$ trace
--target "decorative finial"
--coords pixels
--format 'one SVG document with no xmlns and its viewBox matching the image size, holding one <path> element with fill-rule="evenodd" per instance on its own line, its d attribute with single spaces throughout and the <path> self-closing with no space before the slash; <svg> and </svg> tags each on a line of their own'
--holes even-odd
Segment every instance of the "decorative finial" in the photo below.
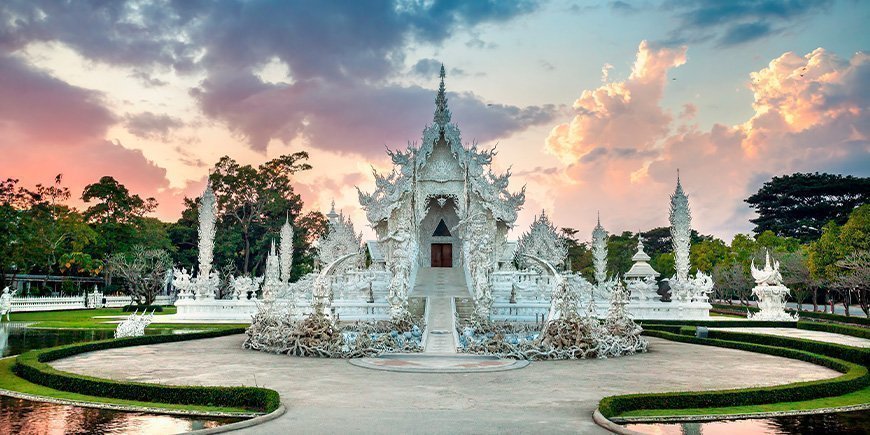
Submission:
<svg viewBox="0 0 870 435">
<path fill-rule="evenodd" d="M 275 250 L 275 242 L 273 237 L 271 241 L 270 256 L 274 256 L 276 255 Z"/>
<path fill-rule="evenodd" d="M 597 225 L 600 226 L 601 226 L 600 217 L 600 210 L 598 210 L 597 213 Z"/>
<path fill-rule="evenodd" d="M 451 119 L 451 115 L 447 105 L 446 90 L 444 80 L 446 76 L 444 65 L 442 63 L 440 71 L 440 83 L 438 92 L 436 96 L 436 107 L 434 117 L 434 122 L 439 125 L 443 126 L 450 122 Z"/>
<path fill-rule="evenodd" d="M 681 184 L 680 177 L 680 171 L 678 167 L 677 170 L 677 185 L 679 186 Z"/>
</svg>

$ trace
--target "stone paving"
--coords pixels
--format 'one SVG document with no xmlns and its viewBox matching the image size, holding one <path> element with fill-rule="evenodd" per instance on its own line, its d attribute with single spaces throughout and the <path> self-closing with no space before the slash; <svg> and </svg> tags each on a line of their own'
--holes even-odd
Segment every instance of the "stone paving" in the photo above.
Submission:
<svg viewBox="0 0 870 435">
<path fill-rule="evenodd" d="M 364 369 L 336 359 L 299 358 L 242 350 L 243 335 L 108 350 L 84 354 L 52 363 L 57 369 L 108 378 L 182 385 L 258 385 L 278 390 L 288 410 L 279 419 L 239 432 L 254 434 L 325 433 L 607 433 L 592 421 L 591 415 L 601 397 L 617 394 L 729 388 L 771 385 L 833 377 L 839 374 L 823 367 L 799 361 L 742 351 L 679 343 L 649 337 L 650 353 L 603 360 L 535 362 L 520 370 L 489 373 L 400 373 Z"/>
<path fill-rule="evenodd" d="M 773 335 L 835 343 L 851 346 L 867 348 L 870 347 L 870 340 L 846 335 L 826 332 L 793 328 L 778 328 L 756 327 L 729 327 L 727 328 L 710 328 L 714 330 L 730 331 L 735 332 Z"/>
</svg>

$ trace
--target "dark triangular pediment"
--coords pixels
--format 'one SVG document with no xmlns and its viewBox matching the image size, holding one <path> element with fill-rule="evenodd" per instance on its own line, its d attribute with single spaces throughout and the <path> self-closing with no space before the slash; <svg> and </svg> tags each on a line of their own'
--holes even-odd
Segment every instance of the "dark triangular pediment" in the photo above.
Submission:
<svg viewBox="0 0 870 435">
<path fill-rule="evenodd" d="M 442 237 L 450 237 L 452 236 L 446 224 L 443 219 L 441 219 L 433 234 L 433 236 Z"/>
</svg>

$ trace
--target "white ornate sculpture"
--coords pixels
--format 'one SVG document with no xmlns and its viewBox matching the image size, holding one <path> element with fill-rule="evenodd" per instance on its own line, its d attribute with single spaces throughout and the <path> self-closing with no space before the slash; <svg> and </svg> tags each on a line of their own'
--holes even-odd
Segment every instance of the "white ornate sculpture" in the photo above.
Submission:
<svg viewBox="0 0 870 435">
<path fill-rule="evenodd" d="M 651 258 L 644 252 L 643 237 L 638 233 L 638 241 L 637 250 L 632 259 L 634 263 L 631 268 L 624 276 L 626 282 L 626 286 L 630 293 L 631 300 L 646 301 L 656 299 L 658 286 L 655 279 L 661 274 L 651 267 L 648 262 Z"/>
<path fill-rule="evenodd" d="M 407 216 L 397 219 L 397 228 L 389 235 L 379 240 L 380 243 L 389 245 L 387 265 L 392 274 L 389 285 L 389 293 L 387 300 L 390 304 L 392 318 L 399 318 L 407 315 L 407 302 L 410 284 L 410 277 L 412 265 L 412 253 L 413 246 L 409 220 Z"/>
<path fill-rule="evenodd" d="M 178 291 L 178 298 L 182 300 L 189 299 L 193 297 L 194 284 L 191 279 L 191 277 L 186 268 L 181 269 L 173 268 L 173 277 L 172 284 Z"/>
<path fill-rule="evenodd" d="M 353 224 L 350 219 L 342 214 L 335 214 L 334 206 L 329 214 L 328 229 L 326 237 L 320 239 L 317 244 L 317 257 L 322 268 L 331 263 L 336 259 L 350 253 L 360 253 L 361 247 L 361 233 L 356 233 Z"/>
<path fill-rule="evenodd" d="M 278 294 L 282 292 L 285 284 L 281 281 L 280 272 L 280 261 L 275 249 L 274 239 L 271 244 L 270 252 L 266 262 L 264 281 L 262 289 L 262 297 L 265 302 L 274 302 Z"/>
<path fill-rule="evenodd" d="M 233 290 L 232 295 L 234 299 L 239 300 L 247 299 L 247 295 L 250 294 L 254 295 L 265 277 L 258 277 L 242 276 L 238 277 L 230 276 L 230 284 Z"/>
<path fill-rule="evenodd" d="M 10 319 L 10 315 L 12 308 L 12 293 L 7 285 L 3 290 L 0 296 L 0 320 L 2 320 L 2 316 L 5 315 L 8 322 Z"/>
<path fill-rule="evenodd" d="M 115 338 L 134 337 L 145 335 L 145 328 L 153 321 L 154 311 L 149 314 L 148 315 L 144 309 L 141 315 L 137 311 L 131 314 L 116 327 Z"/>
<path fill-rule="evenodd" d="M 197 299 L 214 299 L 220 281 L 217 272 L 212 272 L 213 253 L 216 224 L 216 198 L 209 181 L 198 206 L 199 218 L 199 236 L 198 249 L 199 271 L 194 280 L 194 285 Z"/>
<path fill-rule="evenodd" d="M 689 277 L 690 263 L 691 231 L 691 215 L 687 196 L 682 187 L 678 173 L 676 191 L 671 195 L 670 216 L 672 244 L 674 249 L 675 263 L 675 274 L 669 281 L 671 296 L 674 301 L 682 303 L 697 302 L 706 303 L 708 294 L 712 292 L 713 282 L 710 276 L 700 271 L 697 272 L 695 277 Z"/>
<path fill-rule="evenodd" d="M 536 217 L 531 226 L 528 232 L 523 234 L 518 241 L 517 252 L 518 256 L 527 255 L 531 255 L 543 259 L 553 266 L 557 267 L 563 265 L 568 254 L 568 249 L 564 237 L 561 236 L 544 211 L 542 210 L 541 215 Z"/>
<path fill-rule="evenodd" d="M 753 289 L 752 294 L 757 297 L 760 311 L 749 315 L 748 318 L 753 320 L 776 321 L 793 321 L 798 320 L 798 315 L 787 313 L 785 309 L 787 298 L 791 291 L 783 284 L 781 274 L 779 270 L 779 262 L 775 260 L 771 261 L 770 253 L 766 250 L 765 265 L 763 269 L 756 268 L 753 258 L 750 267 L 751 273 L 757 285 Z"/>
<path fill-rule="evenodd" d="M 293 230 L 289 222 L 289 212 L 280 232 L 280 269 L 281 281 L 285 286 L 289 284 L 292 269 L 293 257 Z"/>
<path fill-rule="evenodd" d="M 601 224 L 599 215 L 597 224 L 592 233 L 592 249 L 595 284 L 593 295 L 593 299 L 599 301 L 605 301 L 609 300 L 611 291 L 616 284 L 616 279 L 608 278 L 607 267 L 607 258 L 608 254 L 607 243 L 608 234 Z"/>
</svg>

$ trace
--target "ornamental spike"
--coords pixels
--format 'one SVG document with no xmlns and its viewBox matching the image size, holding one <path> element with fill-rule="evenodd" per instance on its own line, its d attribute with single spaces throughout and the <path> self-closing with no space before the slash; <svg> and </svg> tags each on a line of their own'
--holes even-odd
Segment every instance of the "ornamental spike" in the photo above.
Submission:
<svg viewBox="0 0 870 435">
<path fill-rule="evenodd" d="M 436 107 L 434 117 L 434 122 L 438 125 L 443 126 L 450 122 L 451 118 L 451 115 L 448 107 L 445 84 L 444 80 L 446 76 L 444 65 L 442 63 L 440 71 L 440 82 L 438 92 L 436 96 Z"/>
</svg>

